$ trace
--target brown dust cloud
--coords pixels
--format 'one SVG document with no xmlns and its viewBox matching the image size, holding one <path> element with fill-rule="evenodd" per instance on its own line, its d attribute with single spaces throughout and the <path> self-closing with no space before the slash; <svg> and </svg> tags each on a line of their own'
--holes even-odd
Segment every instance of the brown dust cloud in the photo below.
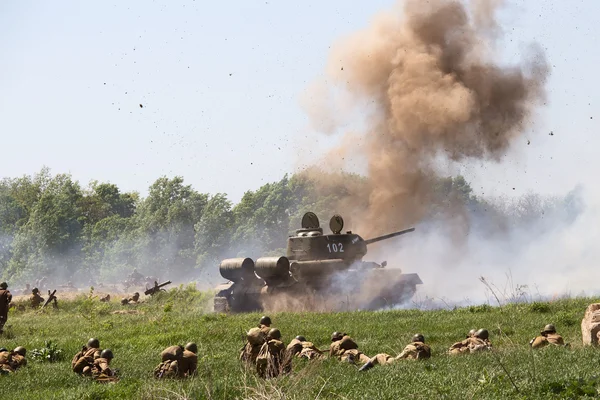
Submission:
<svg viewBox="0 0 600 400">
<path fill-rule="evenodd" d="M 431 206 L 435 179 L 446 175 L 435 166 L 439 157 L 455 162 L 478 160 L 496 162 L 509 151 L 515 140 L 524 134 L 534 115 L 535 109 L 545 101 L 545 83 L 549 75 L 549 68 L 543 51 L 533 43 L 518 64 L 506 65 L 499 60 L 497 46 L 502 33 L 496 15 L 503 4 L 500 0 L 475 1 L 468 4 L 451 0 L 409 0 L 375 17 L 367 28 L 342 39 L 331 48 L 325 80 L 314 87 L 321 100 L 304 104 L 313 128 L 325 134 L 338 133 L 345 122 L 343 117 L 358 114 L 367 115 L 359 128 L 350 129 L 324 159 L 329 160 L 363 159 L 367 178 L 364 183 L 346 182 L 341 176 L 310 169 L 306 171 L 324 191 L 335 187 L 345 194 L 337 208 L 343 215 L 352 215 L 353 228 L 366 238 L 407 227 L 422 220 Z M 342 98 L 342 111 L 322 102 L 335 97 Z M 330 171 L 336 167 L 334 160 L 322 165 Z"/>
</svg>

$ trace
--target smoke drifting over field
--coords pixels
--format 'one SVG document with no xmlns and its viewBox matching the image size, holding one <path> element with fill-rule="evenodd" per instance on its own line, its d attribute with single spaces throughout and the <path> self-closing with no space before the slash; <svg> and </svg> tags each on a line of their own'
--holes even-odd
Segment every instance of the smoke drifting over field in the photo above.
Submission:
<svg viewBox="0 0 600 400">
<path fill-rule="evenodd" d="M 355 159 L 365 159 L 367 164 L 368 184 L 358 190 L 352 187 L 345 188 L 349 194 L 340 211 L 360 216 L 361 232 L 368 236 L 385 232 L 417 222 L 423 218 L 431 202 L 432 180 L 439 174 L 435 167 L 435 160 L 440 157 L 460 162 L 470 159 L 497 160 L 509 150 L 513 140 L 524 132 L 536 106 L 545 99 L 544 84 L 549 72 L 544 53 L 534 45 L 525 59 L 515 66 L 503 66 L 493 57 L 499 30 L 495 16 L 501 1 L 479 1 L 471 10 L 459 1 L 439 0 L 428 1 L 408 0 L 402 7 L 378 16 L 368 28 L 343 40 L 333 48 L 328 67 L 329 87 L 334 98 L 334 90 L 342 90 L 344 108 L 350 103 L 370 111 L 362 135 L 352 131 L 333 152 Z M 326 132 L 333 131 L 331 123 L 340 117 L 323 117 L 323 103 L 307 108 L 315 126 Z M 317 86 L 322 95 L 323 86 Z"/>
<path fill-rule="evenodd" d="M 418 224 L 417 233 L 401 239 L 401 249 L 389 242 L 371 248 L 367 259 L 390 261 L 389 266 L 400 266 L 406 272 L 418 272 L 424 280 L 420 295 L 457 301 L 478 302 L 484 300 L 485 286 L 477 280 L 484 275 L 495 286 L 499 297 L 515 297 L 521 289 L 532 295 L 592 294 L 598 277 L 593 262 L 600 254 L 593 250 L 600 237 L 597 229 L 599 196 L 586 190 L 571 195 L 580 204 L 577 208 L 566 199 L 558 199 L 559 206 L 551 210 L 537 207 L 538 215 L 531 219 L 520 217 L 521 222 L 499 220 L 470 211 L 463 202 L 446 202 L 446 220 L 432 222 L 428 215 L 434 202 L 434 184 L 438 178 L 452 174 L 439 167 L 454 163 L 497 162 L 512 151 L 512 145 L 530 128 L 538 107 L 545 101 L 549 67 L 542 49 L 533 43 L 524 58 L 515 65 L 506 66 L 496 57 L 498 40 L 503 35 L 495 15 L 504 2 L 498 0 L 463 2 L 449 0 L 409 1 L 375 18 L 369 27 L 343 40 L 331 50 L 326 79 L 311 87 L 308 94 L 319 95 L 320 100 L 306 107 L 314 129 L 327 135 L 343 135 L 345 127 L 352 125 L 352 129 L 325 158 L 332 170 L 366 163 L 366 185 L 343 186 L 345 180 L 309 170 L 308 174 L 320 182 L 324 191 L 335 187 L 347 194 L 337 206 L 338 212 L 353 216 L 353 229 L 366 238 Z M 490 208 L 517 207 L 516 202 L 488 198 Z M 363 128 L 357 129 L 354 114 L 363 115 L 367 112 Z"/>
</svg>

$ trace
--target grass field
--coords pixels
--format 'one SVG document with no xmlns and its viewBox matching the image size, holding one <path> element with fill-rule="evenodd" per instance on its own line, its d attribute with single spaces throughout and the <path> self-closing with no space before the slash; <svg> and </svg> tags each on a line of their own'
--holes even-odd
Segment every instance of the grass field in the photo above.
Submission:
<svg viewBox="0 0 600 400">
<path fill-rule="evenodd" d="M 50 340 L 63 350 L 64 358 L 58 362 L 38 362 L 28 357 L 28 365 L 12 375 L 0 376 L 2 399 L 155 399 L 162 398 L 185 399 L 266 399 L 275 398 L 298 399 L 385 399 L 408 398 L 488 399 L 505 398 L 541 399 L 576 398 L 584 395 L 597 397 L 600 380 L 596 380 L 600 364 L 600 349 L 581 346 L 580 325 L 586 306 L 599 299 L 564 299 L 553 302 L 512 304 L 501 307 L 476 306 L 452 310 L 428 311 L 409 310 L 342 313 L 272 313 L 273 325 L 280 328 L 286 343 L 300 333 L 323 349 L 328 348 L 330 334 L 337 329 L 352 335 L 367 356 L 382 352 L 396 355 L 417 331 L 423 333 L 432 348 L 432 359 L 422 362 L 404 362 L 359 373 L 356 366 L 329 360 L 307 362 L 295 359 L 293 374 L 269 381 L 262 381 L 241 366 L 237 359 L 245 331 L 257 324 L 260 314 L 227 315 L 206 313 L 212 295 L 180 287 L 128 308 L 139 313 L 116 315 L 111 312 L 124 309 L 117 301 L 107 304 L 81 296 L 73 301 L 59 301 L 60 310 L 10 312 L 6 333 L 0 339 L 0 346 L 11 348 L 22 344 L 28 350 L 43 347 L 45 340 Z M 119 370 L 120 381 L 115 384 L 98 384 L 71 372 L 70 359 L 90 337 L 99 337 L 102 348 L 111 348 L 115 355 L 112 365 Z M 162 349 L 173 344 L 183 344 L 193 340 L 199 344 L 199 376 L 183 381 L 157 381 L 151 376 Z M 452 357 L 445 354 L 447 348 L 454 342 L 462 339 L 470 328 L 488 328 L 495 350 L 489 353 Z M 567 342 L 571 343 L 571 348 L 547 348 L 532 353 L 527 343 L 547 323 L 554 323 Z"/>
</svg>

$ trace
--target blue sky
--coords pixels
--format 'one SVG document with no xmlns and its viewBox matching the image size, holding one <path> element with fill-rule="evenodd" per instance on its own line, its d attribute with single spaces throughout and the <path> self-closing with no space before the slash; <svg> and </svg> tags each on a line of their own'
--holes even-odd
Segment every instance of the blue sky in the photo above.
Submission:
<svg viewBox="0 0 600 400">
<path fill-rule="evenodd" d="M 375 13 L 387 10 L 395 1 L 217 1 L 146 1 L 106 2 L 6 0 L 0 3 L 0 166 L 0 177 L 12 177 L 36 172 L 45 164 L 55 173 L 69 172 L 84 184 L 93 179 L 115 183 L 124 190 L 135 190 L 145 194 L 148 186 L 161 175 L 181 175 L 200 192 L 225 192 L 236 202 L 245 191 L 282 177 L 284 172 L 293 172 L 304 157 L 314 157 L 334 139 L 321 137 L 308 130 L 308 120 L 300 104 L 300 95 L 324 71 L 329 47 L 342 36 L 364 27 Z M 501 18 L 506 33 L 502 55 L 508 63 L 519 58 L 526 44 L 535 40 L 545 48 L 552 68 L 547 107 L 541 110 L 535 125 L 527 135 L 532 143 L 516 149 L 501 165 L 464 164 L 457 168 L 473 180 L 478 191 L 490 194 L 519 193 L 532 190 L 544 193 L 564 192 L 580 181 L 592 181 L 600 167 L 596 154 L 599 144 L 599 101 L 600 29 L 595 21 L 600 13 L 600 1 L 510 1 Z"/>
</svg>

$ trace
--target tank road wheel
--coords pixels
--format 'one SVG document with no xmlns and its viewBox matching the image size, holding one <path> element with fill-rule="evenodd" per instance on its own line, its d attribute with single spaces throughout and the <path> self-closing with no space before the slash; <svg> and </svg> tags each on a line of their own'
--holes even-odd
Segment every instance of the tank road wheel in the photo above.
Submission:
<svg viewBox="0 0 600 400">
<path fill-rule="evenodd" d="M 228 301 L 226 297 L 215 297 L 214 300 L 214 312 L 219 313 L 225 313 L 229 312 L 229 305 Z"/>
</svg>

